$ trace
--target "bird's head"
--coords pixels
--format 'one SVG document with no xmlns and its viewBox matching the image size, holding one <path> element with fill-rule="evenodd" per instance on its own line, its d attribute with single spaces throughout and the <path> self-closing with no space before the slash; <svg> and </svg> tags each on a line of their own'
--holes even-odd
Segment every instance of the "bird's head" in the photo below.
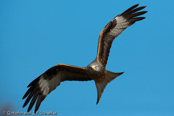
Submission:
<svg viewBox="0 0 174 116">
<path fill-rule="evenodd" d="M 100 70 L 99 66 L 95 65 L 92 65 L 91 67 L 93 71 L 98 71 L 96 72 L 100 71 Z"/>
<path fill-rule="evenodd" d="M 93 62 L 87 66 L 87 70 L 88 69 L 90 73 L 97 73 L 101 71 L 101 67 L 99 63 L 95 61 Z"/>
</svg>

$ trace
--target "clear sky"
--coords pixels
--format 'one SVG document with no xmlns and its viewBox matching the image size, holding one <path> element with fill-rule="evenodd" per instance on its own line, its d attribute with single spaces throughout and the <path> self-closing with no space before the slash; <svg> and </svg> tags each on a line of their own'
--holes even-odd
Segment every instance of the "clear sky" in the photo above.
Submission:
<svg viewBox="0 0 174 116">
<path fill-rule="evenodd" d="M 94 116 L 98 115 L 103 116 L 109 115 L 126 116 L 174 116 L 174 78 L 173 74 L 174 70 L 174 37 L 173 33 L 174 19 L 174 0 L 153 0 L 149 1 L 141 0 L 90 0 L 86 1 L 82 0 L 33 0 L 0 0 L 0 78 L 0 102 L 1 106 L 12 105 L 12 111 L 27 111 L 28 104 L 26 108 L 22 108 L 24 101 L 22 98 L 27 89 L 27 85 L 46 70 L 55 65 L 61 63 L 83 67 L 87 66 L 89 63 L 95 59 L 97 51 L 98 37 L 100 32 L 106 24 L 116 16 L 131 6 L 138 3 L 143 6 L 148 6 L 144 9 L 149 12 L 145 15 L 146 19 L 136 23 L 127 29 L 113 42 L 107 66 L 106 69 L 114 72 L 120 72 L 124 71 L 125 73 L 107 85 L 98 105 L 96 105 L 97 93 L 94 81 L 84 82 L 64 82 L 44 100 L 41 105 L 39 111 L 56 111 L 58 116 L 68 116 L 72 115 L 77 116 Z"/>
</svg>

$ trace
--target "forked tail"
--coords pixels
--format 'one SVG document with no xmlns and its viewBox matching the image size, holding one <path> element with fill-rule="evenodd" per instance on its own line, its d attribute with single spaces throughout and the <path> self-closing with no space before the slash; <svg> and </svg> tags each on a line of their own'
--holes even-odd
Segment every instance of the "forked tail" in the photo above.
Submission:
<svg viewBox="0 0 174 116">
<path fill-rule="evenodd" d="M 124 73 L 125 72 L 117 73 L 116 73 L 108 71 L 107 72 L 104 78 L 101 79 L 96 81 L 95 82 L 97 90 L 97 103 L 95 104 L 98 104 L 102 94 L 107 84 L 117 77 Z"/>
</svg>

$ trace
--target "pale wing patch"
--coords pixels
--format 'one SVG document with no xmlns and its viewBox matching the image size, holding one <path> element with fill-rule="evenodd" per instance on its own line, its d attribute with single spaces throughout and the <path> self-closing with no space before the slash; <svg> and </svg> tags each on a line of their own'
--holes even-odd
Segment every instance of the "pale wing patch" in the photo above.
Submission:
<svg viewBox="0 0 174 116">
<path fill-rule="evenodd" d="M 129 25 L 129 22 L 127 22 L 127 18 L 126 20 L 123 16 L 118 15 L 120 16 L 115 17 L 113 20 L 115 19 L 117 21 L 117 25 L 112 29 L 111 30 L 108 34 L 112 35 L 112 36 L 116 37 L 122 33 Z"/>
<path fill-rule="evenodd" d="M 43 95 L 48 95 L 49 91 L 50 91 L 49 86 L 49 81 L 45 79 L 42 77 L 41 78 L 38 83 L 39 83 L 39 86 Z"/>
<path fill-rule="evenodd" d="M 61 71 L 57 72 L 56 73 L 55 67 L 54 67 L 50 69 L 40 76 L 31 82 L 28 86 L 29 87 L 30 87 L 24 95 L 23 98 L 24 100 L 26 97 L 26 101 L 24 103 L 23 107 L 24 107 L 30 102 L 29 106 L 27 111 L 29 112 L 32 108 L 35 103 L 36 103 L 35 109 L 35 113 L 38 110 L 42 102 L 46 97 L 49 93 L 55 89 L 56 89 L 56 87 L 60 85 L 61 75 Z"/>
<path fill-rule="evenodd" d="M 58 73 L 58 74 L 51 79 L 52 80 L 46 79 L 45 80 L 42 76 L 40 79 L 38 83 L 40 88 L 43 95 L 47 95 L 52 91 L 55 89 L 56 89 L 57 86 L 60 85 L 60 79 L 61 81 L 60 73 Z"/>
</svg>

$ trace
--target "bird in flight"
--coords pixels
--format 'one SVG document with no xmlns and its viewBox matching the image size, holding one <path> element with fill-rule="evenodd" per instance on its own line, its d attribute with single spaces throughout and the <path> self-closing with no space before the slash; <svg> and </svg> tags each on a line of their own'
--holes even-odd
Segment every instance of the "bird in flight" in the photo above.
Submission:
<svg viewBox="0 0 174 116">
<path fill-rule="evenodd" d="M 139 11 L 145 8 L 147 6 L 144 6 L 138 7 L 139 4 L 137 4 L 124 11 L 122 14 L 118 15 L 109 22 L 100 33 L 99 36 L 97 55 L 94 61 L 91 62 L 88 66 L 84 67 L 79 67 L 63 64 L 59 64 L 52 67 L 42 74 L 28 85 L 29 89 L 28 90 L 23 97 L 23 99 L 27 98 L 26 99 L 23 106 L 24 108 L 30 101 L 30 104 L 27 111 L 29 112 L 35 103 L 36 101 L 35 112 L 39 109 L 41 103 L 47 96 L 49 94 L 58 86 L 59 86 L 61 82 L 68 81 L 87 81 L 94 80 L 97 90 L 97 103 L 95 104 L 98 104 L 102 94 L 107 84 L 122 74 L 123 74 L 123 72 L 117 73 L 112 72 L 105 69 L 107 62 L 111 46 L 114 39 L 119 35 L 128 27 L 135 23 L 137 21 L 139 21 L 145 19 L 145 17 L 138 17 L 146 13 L 148 11 Z"/>
</svg>

